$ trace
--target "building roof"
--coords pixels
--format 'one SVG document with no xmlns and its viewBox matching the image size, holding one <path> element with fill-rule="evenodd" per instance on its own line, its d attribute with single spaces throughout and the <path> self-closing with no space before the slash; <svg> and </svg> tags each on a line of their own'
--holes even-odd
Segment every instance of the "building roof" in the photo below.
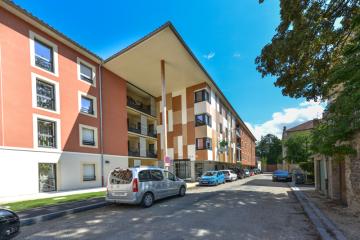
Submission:
<svg viewBox="0 0 360 240">
<path fill-rule="evenodd" d="M 139 40 L 118 52 L 113 55 L 105 60 L 73 40 L 68 37 L 64 34 L 54 28 L 10 0 L 3 0 L 1 6 L 12 13 L 16 15 L 25 21 L 35 26 L 46 33 L 60 41 L 71 48 L 76 50 L 98 63 L 104 63 L 105 67 L 110 63 L 120 57 L 130 52 L 136 47 L 142 43 L 152 38 L 158 37 L 163 32 L 169 30 L 175 37 L 188 54 L 199 70 L 198 76 L 205 76 L 209 83 L 214 86 L 222 98 L 240 122 L 242 126 L 254 141 L 256 141 L 255 137 L 237 113 L 215 82 L 204 68 L 180 35 L 175 28 L 171 22 L 167 22 L 163 25 Z"/>
<path fill-rule="evenodd" d="M 303 131 L 309 130 L 314 128 L 318 122 L 318 119 L 314 119 L 309 121 L 308 121 L 296 126 L 286 130 L 286 132 L 290 132 Z"/>
</svg>

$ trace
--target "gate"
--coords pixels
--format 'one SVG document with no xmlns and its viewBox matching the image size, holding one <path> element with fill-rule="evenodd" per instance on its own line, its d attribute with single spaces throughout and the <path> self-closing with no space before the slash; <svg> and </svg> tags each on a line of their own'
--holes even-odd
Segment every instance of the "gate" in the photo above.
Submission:
<svg viewBox="0 0 360 240">
<path fill-rule="evenodd" d="M 175 171 L 176 176 L 182 179 L 187 180 L 191 180 L 191 164 L 190 159 L 175 159 L 174 161 L 173 159 Z"/>
</svg>

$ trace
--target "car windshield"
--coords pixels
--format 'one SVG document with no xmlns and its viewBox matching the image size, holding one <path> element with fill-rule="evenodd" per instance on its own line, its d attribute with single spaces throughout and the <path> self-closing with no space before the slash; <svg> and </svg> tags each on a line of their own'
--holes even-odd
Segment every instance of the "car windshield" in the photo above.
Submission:
<svg viewBox="0 0 360 240">
<path fill-rule="evenodd" d="M 215 172 L 206 172 L 206 174 L 205 172 L 203 176 L 213 176 L 217 173 Z"/>
<path fill-rule="evenodd" d="M 128 169 L 124 170 L 125 169 L 115 169 L 111 174 L 110 179 L 110 183 L 113 184 L 130 184 L 132 180 L 133 176 L 132 171 Z"/>
</svg>

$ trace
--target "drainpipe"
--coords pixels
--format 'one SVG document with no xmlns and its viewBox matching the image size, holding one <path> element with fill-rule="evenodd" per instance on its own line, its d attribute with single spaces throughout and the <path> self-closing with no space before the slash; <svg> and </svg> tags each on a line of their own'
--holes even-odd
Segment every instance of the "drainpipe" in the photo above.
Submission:
<svg viewBox="0 0 360 240">
<path fill-rule="evenodd" d="M 98 69 L 99 75 L 99 87 L 100 91 L 99 92 L 100 106 L 99 110 L 100 122 L 100 146 L 101 164 L 101 184 L 103 188 L 104 186 L 104 148 L 103 143 L 104 145 L 103 136 L 103 114 L 102 95 L 102 67 L 103 63 L 102 61 L 99 65 L 99 71 Z"/>
</svg>

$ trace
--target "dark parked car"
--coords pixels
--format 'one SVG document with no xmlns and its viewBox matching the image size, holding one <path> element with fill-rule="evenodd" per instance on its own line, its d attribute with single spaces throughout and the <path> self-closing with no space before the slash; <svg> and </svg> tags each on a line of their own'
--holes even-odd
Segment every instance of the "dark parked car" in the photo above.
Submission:
<svg viewBox="0 0 360 240">
<path fill-rule="evenodd" d="M 238 179 L 243 179 L 247 176 L 245 176 L 245 171 L 242 169 L 236 169 L 234 170 L 238 177 Z"/>
<path fill-rule="evenodd" d="M 5 209 L 0 209 L 0 239 L 10 239 L 14 237 L 18 234 L 20 227 L 20 222 L 19 218 L 17 214 L 9 210 Z"/>
<path fill-rule="evenodd" d="M 280 181 L 285 181 L 290 182 L 292 181 L 292 177 L 291 173 L 287 172 L 289 171 L 281 170 L 277 170 L 273 172 L 272 177 L 273 182 Z"/>
<path fill-rule="evenodd" d="M 297 172 L 293 175 L 295 175 L 295 183 L 298 184 L 305 184 L 305 178 L 304 174 L 300 172 Z"/>
</svg>

